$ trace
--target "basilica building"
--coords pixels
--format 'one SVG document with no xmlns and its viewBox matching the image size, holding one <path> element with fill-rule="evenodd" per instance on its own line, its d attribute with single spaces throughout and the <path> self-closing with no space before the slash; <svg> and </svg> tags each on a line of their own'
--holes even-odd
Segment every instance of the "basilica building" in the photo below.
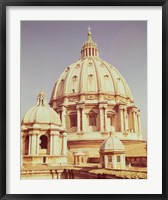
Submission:
<svg viewBox="0 0 168 200">
<path fill-rule="evenodd" d="M 92 34 L 89 29 L 87 41 L 84 44 L 81 51 L 81 58 L 67 67 L 60 76 L 53 88 L 50 100 L 48 105 L 44 92 L 40 92 L 37 99 L 37 105 L 30 109 L 23 118 L 21 127 L 22 141 L 22 146 L 23 162 L 36 163 L 44 162 L 49 163 L 67 163 L 71 164 L 78 163 L 101 163 L 101 166 L 107 166 L 102 160 L 107 157 L 102 156 L 111 155 L 108 162 L 118 159 L 119 163 L 122 159 L 121 165 L 114 164 L 123 168 L 128 163 L 146 166 L 146 143 L 143 139 L 141 131 L 140 111 L 134 101 L 129 87 L 126 81 L 117 69 L 111 64 L 101 59 L 97 45 L 92 38 Z M 118 154 L 121 158 L 113 156 L 116 151 L 114 141 L 122 148 L 117 150 Z M 107 144 L 112 145 L 110 150 Z M 82 160 L 79 160 L 81 155 Z"/>
</svg>

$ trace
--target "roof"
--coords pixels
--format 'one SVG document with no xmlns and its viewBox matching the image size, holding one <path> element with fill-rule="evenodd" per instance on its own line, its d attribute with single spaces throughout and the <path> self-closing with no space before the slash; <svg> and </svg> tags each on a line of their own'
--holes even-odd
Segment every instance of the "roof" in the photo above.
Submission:
<svg viewBox="0 0 168 200">
<path fill-rule="evenodd" d="M 146 157 L 147 155 L 147 153 L 146 142 L 142 142 L 144 143 L 140 143 L 125 145 L 126 151 L 126 152 L 125 156 L 128 157 Z"/>
<path fill-rule="evenodd" d="M 122 142 L 116 137 L 112 135 L 112 136 L 109 137 L 101 144 L 100 149 L 101 152 L 106 151 L 110 152 L 111 150 L 111 152 L 116 151 L 125 151 L 125 148 Z"/>
<path fill-rule="evenodd" d="M 142 143 L 137 143 L 135 145 L 135 143 L 123 145 L 125 146 L 125 152 L 126 150 L 125 155 L 127 157 L 147 157 L 146 142 L 140 142 Z M 100 157 L 100 155 L 98 151 L 94 151 L 93 153 L 92 151 L 92 157 L 96 157 L 94 158 L 98 157 L 96 158 Z M 135 142 L 134 140 L 133 142 Z"/>
</svg>

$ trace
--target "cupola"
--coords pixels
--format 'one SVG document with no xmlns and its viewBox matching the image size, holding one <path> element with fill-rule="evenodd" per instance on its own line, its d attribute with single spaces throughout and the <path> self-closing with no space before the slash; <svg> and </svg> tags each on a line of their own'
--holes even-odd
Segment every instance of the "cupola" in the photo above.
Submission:
<svg viewBox="0 0 168 200">
<path fill-rule="evenodd" d="M 41 90 L 37 97 L 37 104 L 28 110 L 26 114 L 24 116 L 22 120 L 22 125 L 29 124 L 53 124 L 61 126 L 61 123 L 59 115 L 49 106 L 46 100 L 46 96 L 43 90 Z"/>
<path fill-rule="evenodd" d="M 87 40 L 84 44 L 81 51 L 81 59 L 88 57 L 99 57 L 99 51 L 97 47 L 97 45 L 92 39 L 92 35 L 91 30 L 92 29 L 88 28 L 88 36 Z"/>
</svg>

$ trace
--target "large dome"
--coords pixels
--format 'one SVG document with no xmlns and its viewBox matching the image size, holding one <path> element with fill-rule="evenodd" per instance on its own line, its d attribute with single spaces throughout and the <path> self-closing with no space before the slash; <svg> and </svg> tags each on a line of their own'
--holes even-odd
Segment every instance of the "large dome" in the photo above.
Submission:
<svg viewBox="0 0 168 200">
<path fill-rule="evenodd" d="M 32 108 L 28 110 L 26 114 L 24 116 L 22 120 L 22 126 L 24 123 L 24 125 L 33 123 L 40 124 L 50 124 L 61 125 L 61 122 L 58 114 L 47 104 L 45 95 L 43 91 L 41 91 L 38 96 L 37 101 L 37 105 L 32 107 Z"/>
<path fill-rule="evenodd" d="M 63 97 L 73 96 L 77 95 L 96 94 L 102 94 L 109 95 L 109 99 L 119 96 L 124 98 L 131 102 L 133 102 L 132 96 L 131 92 L 127 83 L 123 77 L 115 67 L 111 64 L 103 60 L 99 56 L 99 51 L 97 47 L 96 43 L 94 43 L 91 36 L 91 31 L 88 34 L 88 39 L 83 46 L 81 53 L 81 59 L 72 64 L 66 68 L 59 78 L 54 87 L 51 95 L 50 104 L 52 104 L 54 100 L 57 100 Z"/>
<path fill-rule="evenodd" d="M 60 116 L 63 128 L 67 131 L 68 146 L 76 152 L 83 148 L 85 141 L 88 146 L 88 152 L 90 152 L 89 148 L 93 148 L 97 152 L 101 143 L 109 136 L 109 131 L 113 126 L 115 129 L 114 135 L 121 140 L 142 140 L 140 116 L 140 111 L 134 103 L 131 92 L 127 83 L 123 77 L 115 67 L 109 63 L 101 59 L 99 55 L 99 50 L 96 43 L 92 39 L 92 35 L 89 30 L 87 40 L 84 44 L 81 51 L 81 58 L 77 61 L 67 67 L 63 72 L 54 86 L 51 96 L 50 105 Z"/>
</svg>

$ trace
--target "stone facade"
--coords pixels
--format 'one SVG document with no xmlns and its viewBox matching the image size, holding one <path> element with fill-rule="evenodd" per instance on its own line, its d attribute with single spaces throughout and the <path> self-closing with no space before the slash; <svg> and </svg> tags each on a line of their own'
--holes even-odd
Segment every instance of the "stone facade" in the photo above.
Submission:
<svg viewBox="0 0 168 200">
<path fill-rule="evenodd" d="M 92 35 L 89 30 L 87 40 L 84 44 L 81 51 L 81 59 L 70 65 L 65 69 L 54 86 L 51 96 L 49 106 L 46 101 L 46 97 L 43 91 L 40 92 L 37 99 L 37 105 L 31 108 L 25 115 L 22 120 L 21 129 L 21 135 L 22 143 L 21 147 L 22 153 L 22 164 L 43 164 L 64 165 L 67 163 L 78 165 L 85 164 L 89 162 L 101 163 L 101 167 L 117 169 L 124 169 L 125 165 L 125 147 L 120 149 L 116 148 L 106 149 L 102 150 L 102 146 L 113 138 L 114 142 L 119 141 L 121 148 L 122 142 L 130 145 L 136 142 L 143 142 L 141 130 L 140 111 L 134 102 L 131 92 L 127 83 L 123 77 L 115 67 L 109 63 L 101 59 L 99 55 L 99 50 L 96 43 L 92 39 Z M 109 136 L 112 130 L 114 136 Z M 128 162 L 130 156 L 128 154 Z"/>
<path fill-rule="evenodd" d="M 81 51 L 81 59 L 70 65 L 65 69 L 54 86 L 51 96 L 50 103 L 51 107 L 60 115 L 63 127 L 67 131 L 68 149 L 73 152 L 76 152 L 82 149 L 90 157 L 94 157 L 94 155 L 99 149 L 101 143 L 109 137 L 109 131 L 113 127 L 115 127 L 115 131 L 114 135 L 118 137 L 121 140 L 133 141 L 142 140 L 140 116 L 140 111 L 135 104 L 130 90 L 128 85 L 123 77 L 115 67 L 109 63 L 101 59 L 99 55 L 99 50 L 96 43 L 92 40 L 92 36 L 91 32 L 88 32 L 88 40 L 85 42 Z"/>
</svg>

